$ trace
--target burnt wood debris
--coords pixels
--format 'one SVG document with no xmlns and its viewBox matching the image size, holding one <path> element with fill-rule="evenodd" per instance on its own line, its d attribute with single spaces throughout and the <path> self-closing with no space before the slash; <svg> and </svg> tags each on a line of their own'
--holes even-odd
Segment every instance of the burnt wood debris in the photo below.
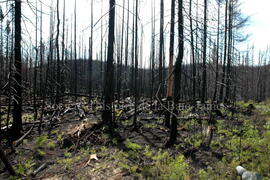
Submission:
<svg viewBox="0 0 270 180">
<path fill-rule="evenodd" d="M 61 0 L 34 0 L 30 1 L 9 0 L 0 2 L 0 179 L 238 179 L 269 179 L 270 135 L 270 54 L 268 45 L 265 49 L 259 49 L 262 45 L 252 44 L 253 28 L 259 20 L 247 15 L 245 7 L 250 3 L 237 0 L 154 0 L 149 1 L 131 0 Z M 263 1 L 257 5 L 267 6 Z"/>
</svg>

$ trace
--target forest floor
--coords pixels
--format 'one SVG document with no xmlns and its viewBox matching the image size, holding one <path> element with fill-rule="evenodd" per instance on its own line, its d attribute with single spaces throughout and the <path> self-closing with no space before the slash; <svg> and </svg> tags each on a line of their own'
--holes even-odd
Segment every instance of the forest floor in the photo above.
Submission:
<svg viewBox="0 0 270 180">
<path fill-rule="evenodd" d="M 45 116 L 41 134 L 38 133 L 38 123 L 34 121 L 33 110 L 25 110 L 23 118 L 25 133 L 33 126 L 35 127 L 23 142 L 13 152 L 6 146 L 6 153 L 16 172 L 20 176 L 14 177 L 8 175 L 1 161 L 0 166 L 0 179 L 42 179 L 46 180 L 91 179 L 105 179 L 109 180 L 132 179 L 199 179 L 203 180 L 212 179 L 238 179 L 234 168 L 240 164 L 249 170 L 255 171 L 261 174 L 265 180 L 270 178 L 270 101 L 258 103 L 250 102 L 237 102 L 233 113 L 226 108 L 221 109 L 222 117 L 216 117 L 217 123 L 213 126 L 214 134 L 210 147 L 206 148 L 201 145 L 207 135 L 207 120 L 200 120 L 196 118 L 187 120 L 179 120 L 178 131 L 178 138 L 175 146 L 171 148 L 164 148 L 171 131 L 163 125 L 164 118 L 149 109 L 141 112 L 138 118 L 138 129 L 134 130 L 132 126 L 132 118 L 128 120 L 125 112 L 119 109 L 115 110 L 117 127 L 114 128 L 117 135 L 113 136 L 109 134 L 106 127 L 96 128 L 101 120 L 100 106 L 88 107 L 86 100 L 82 99 L 80 104 L 67 104 L 57 108 L 49 106 L 45 108 Z M 186 117 L 191 115 L 191 109 L 187 109 L 182 112 L 181 116 Z M 254 105 L 255 109 L 247 113 L 250 103 Z"/>
</svg>

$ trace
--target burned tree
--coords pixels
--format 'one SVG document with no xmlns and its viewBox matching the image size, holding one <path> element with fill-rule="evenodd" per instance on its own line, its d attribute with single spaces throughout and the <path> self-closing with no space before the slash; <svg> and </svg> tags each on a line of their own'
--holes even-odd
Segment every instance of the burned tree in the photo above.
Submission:
<svg viewBox="0 0 270 180">
<path fill-rule="evenodd" d="M 204 25 L 203 42 L 203 71 L 202 78 L 203 82 L 202 87 L 202 94 L 201 99 L 202 103 L 205 103 L 207 96 L 207 74 L 206 70 L 207 71 L 206 67 L 207 53 L 207 0 L 204 0 Z"/>
<path fill-rule="evenodd" d="M 178 5 L 178 43 L 179 49 L 178 56 L 176 60 L 174 72 L 174 92 L 173 96 L 174 102 L 174 107 L 172 120 L 171 125 L 171 129 L 170 138 L 166 145 L 167 147 L 171 146 L 175 143 L 177 136 L 177 118 L 178 110 L 176 109 L 176 105 L 178 102 L 180 98 L 181 86 L 181 79 L 182 65 L 184 53 L 184 32 L 183 34 L 184 28 L 183 8 L 183 0 L 179 0 Z"/>
<path fill-rule="evenodd" d="M 15 62 L 14 66 L 16 71 L 14 75 L 14 82 L 15 80 L 14 87 L 15 92 L 14 99 L 13 119 L 12 128 L 12 139 L 17 139 L 21 136 L 22 124 L 22 69 L 21 48 L 21 38 L 22 40 L 21 31 L 21 0 L 15 0 L 15 41 L 14 54 Z"/>
<path fill-rule="evenodd" d="M 115 21 L 115 0 L 110 0 L 109 13 L 109 27 L 108 42 L 107 65 L 105 73 L 105 78 L 104 95 L 104 99 L 102 117 L 103 122 L 109 126 L 110 130 L 111 132 L 112 130 L 112 124 L 113 120 L 112 111 L 113 108 L 112 103 L 114 99 L 114 68 L 113 64 L 114 60 L 114 41 Z"/>
<path fill-rule="evenodd" d="M 164 35 L 163 31 L 164 27 L 164 0 L 160 0 L 160 37 L 159 42 L 160 40 L 159 45 L 159 85 L 161 86 L 158 96 L 159 94 L 159 98 L 163 97 L 162 96 L 163 90 L 162 80 L 163 82 L 163 65 L 164 49 Z"/>
<path fill-rule="evenodd" d="M 169 58 L 169 74 L 167 86 L 167 104 L 168 104 L 167 108 L 169 108 L 169 104 L 172 99 L 173 91 L 173 69 L 174 45 L 174 28 L 175 10 L 175 1 L 173 0 L 171 2 L 171 18 L 170 41 Z M 165 114 L 165 126 L 169 128 L 170 126 L 170 113 L 168 110 Z"/>
</svg>

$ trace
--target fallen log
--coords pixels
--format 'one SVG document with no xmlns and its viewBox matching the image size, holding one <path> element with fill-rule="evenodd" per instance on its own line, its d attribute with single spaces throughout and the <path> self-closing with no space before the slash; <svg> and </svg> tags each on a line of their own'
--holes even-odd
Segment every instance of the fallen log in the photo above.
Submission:
<svg viewBox="0 0 270 180">
<path fill-rule="evenodd" d="M 45 163 L 40 166 L 30 174 L 32 175 L 30 176 L 34 177 L 40 172 L 46 168 L 47 168 L 47 163 Z"/>
<path fill-rule="evenodd" d="M 14 142 L 14 146 L 16 147 L 20 145 L 26 137 L 30 134 L 33 129 L 35 125 L 33 125 L 21 138 Z"/>
<path fill-rule="evenodd" d="M 63 137 L 62 144 L 62 148 L 66 148 L 72 146 L 72 145 L 76 145 L 77 146 L 80 141 L 82 137 L 83 136 L 89 132 L 91 132 L 92 128 L 95 127 L 96 123 L 84 121 L 81 124 L 69 127 L 66 134 Z"/>
</svg>

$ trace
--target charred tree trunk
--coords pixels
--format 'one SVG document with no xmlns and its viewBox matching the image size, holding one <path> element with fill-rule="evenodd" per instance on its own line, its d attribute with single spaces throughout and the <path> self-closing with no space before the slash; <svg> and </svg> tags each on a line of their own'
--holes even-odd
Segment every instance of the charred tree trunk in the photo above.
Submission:
<svg viewBox="0 0 270 180">
<path fill-rule="evenodd" d="M 125 54 L 125 92 L 124 99 L 127 95 L 128 96 L 127 92 L 126 92 L 128 88 L 128 62 L 129 54 L 128 56 L 129 50 L 129 12 L 130 14 L 129 9 L 129 3 L 130 1 L 128 0 L 127 15 L 127 19 L 126 34 L 126 39 Z"/>
<path fill-rule="evenodd" d="M 196 95 L 196 62 L 195 55 L 194 38 L 193 27 L 192 10 L 192 0 L 190 0 L 189 3 L 189 13 L 190 23 L 191 39 L 191 49 L 192 65 L 192 91 L 193 105 L 195 105 Z"/>
<path fill-rule="evenodd" d="M 163 50 L 164 42 L 164 32 L 163 34 L 164 28 L 164 0 L 160 0 L 160 33 L 159 56 L 159 85 L 161 86 L 160 91 L 158 95 L 159 99 L 161 99 L 163 92 L 163 85 L 161 84 L 163 84 L 162 80 L 163 82 L 163 58 L 164 54 Z"/>
<path fill-rule="evenodd" d="M 219 47 L 220 41 L 219 43 L 220 35 L 220 8 L 221 4 L 220 0 L 218 0 L 218 23 L 217 21 L 218 25 L 217 39 L 216 56 L 216 67 L 215 72 L 216 70 L 215 75 L 215 83 L 214 90 L 213 101 L 216 101 L 217 95 L 218 84 L 219 74 Z"/>
<path fill-rule="evenodd" d="M 172 0 L 171 3 L 171 19 L 170 36 L 170 40 L 169 57 L 169 74 L 167 88 L 167 107 L 169 110 L 170 106 L 170 101 L 172 100 L 173 90 L 173 68 L 174 50 L 174 31 L 175 9 L 175 0 Z M 168 110 L 165 114 L 165 126 L 169 128 L 170 128 L 170 114 L 171 114 Z"/>
<path fill-rule="evenodd" d="M 233 41 L 232 27 L 233 23 L 233 4 L 231 3 L 234 3 L 230 0 L 229 5 L 229 18 L 228 41 L 228 56 L 227 71 L 226 75 L 227 75 L 226 83 L 226 87 L 225 102 L 228 103 L 230 99 L 231 95 L 231 84 L 232 80 L 231 71 L 232 51 Z"/>
<path fill-rule="evenodd" d="M 65 62 L 65 49 L 66 51 L 65 42 L 65 20 L 66 4 L 66 0 L 63 0 L 63 25 L 62 34 L 63 32 L 62 37 L 62 57 L 61 62 L 62 60 L 62 67 L 64 70 L 65 66 L 64 68 Z M 62 70 L 61 73 L 64 73 L 61 76 L 61 94 L 64 94 L 65 92 L 65 87 L 66 89 L 64 78 L 65 80 L 66 75 L 65 71 Z"/>
<path fill-rule="evenodd" d="M 179 0 L 178 3 L 178 35 L 179 51 L 175 66 L 174 75 L 174 92 L 173 96 L 174 100 L 174 108 L 173 113 L 174 113 L 172 118 L 171 129 L 170 138 L 166 145 L 168 147 L 172 146 L 176 141 L 177 135 L 177 116 L 178 112 L 176 108 L 176 104 L 179 100 L 180 99 L 181 83 L 181 78 L 182 66 L 184 51 L 184 33 L 183 35 L 184 28 L 183 9 L 183 0 Z"/>
<path fill-rule="evenodd" d="M 77 82 L 78 78 L 77 73 L 78 75 L 77 62 L 77 0 L 75 0 L 74 15 L 74 79 L 73 84 L 74 82 L 74 86 L 75 102 L 77 99 L 77 95 L 76 97 L 77 91 Z"/>
<path fill-rule="evenodd" d="M 118 64 L 117 79 L 117 91 L 118 101 L 120 101 L 122 88 L 122 79 L 123 81 L 122 75 L 123 59 L 123 50 L 124 34 L 124 29 L 125 13 L 125 1 L 123 1 L 123 11 L 122 16 L 123 14 L 122 21 L 122 26 L 121 35 L 120 52 L 120 63 Z"/>
<path fill-rule="evenodd" d="M 1 83 L 5 81 L 5 67 L 4 69 L 5 65 L 4 61 L 3 46 L 4 46 L 3 41 L 3 21 L 4 17 L 2 9 L 2 7 L 0 7 L 0 68 L 1 66 L 0 72 L 1 70 L 0 77 L 1 75 L 0 81 L 1 81 L 0 85 L 2 86 L 2 84 Z"/>
<path fill-rule="evenodd" d="M 226 75 L 226 69 L 227 53 L 227 34 L 228 26 L 227 28 L 228 24 L 228 0 L 226 0 L 225 13 L 225 23 L 224 40 L 224 58 L 223 63 L 222 78 L 222 82 L 220 90 L 219 99 L 220 103 L 221 102 L 223 101 L 224 87 Z"/>
<path fill-rule="evenodd" d="M 13 114 L 12 135 L 12 139 L 17 139 L 21 136 L 22 124 L 22 72 L 21 74 L 22 70 L 21 49 L 21 38 L 22 40 L 21 33 L 21 0 L 15 0 L 15 46 L 14 50 L 15 54 L 14 53 L 15 63 L 15 67 L 16 71 L 14 77 L 15 82 L 14 87 L 14 89 L 16 93 L 14 97 L 14 104 Z"/>
<path fill-rule="evenodd" d="M 16 175 L 16 174 L 12 166 L 9 162 L 4 152 L 0 146 L 0 158 L 4 164 L 6 168 L 9 172 L 11 175 Z"/>
<path fill-rule="evenodd" d="M 43 97 L 43 92 L 44 94 L 43 89 L 43 48 L 44 50 L 43 41 L 42 43 L 43 39 L 43 30 L 42 32 L 43 24 L 43 11 L 42 13 L 43 6 L 41 2 L 40 5 L 40 73 L 39 71 L 40 75 L 40 96 Z"/>
<path fill-rule="evenodd" d="M 60 74 L 60 56 L 59 41 L 60 25 L 59 7 L 59 0 L 57 0 L 57 25 L 56 42 L 56 49 L 57 53 L 56 51 L 57 59 L 57 78 L 56 82 L 57 80 L 56 87 L 56 104 L 59 104 L 60 102 L 60 91 L 61 87 Z"/>
<path fill-rule="evenodd" d="M 36 38 L 35 43 L 35 60 L 34 75 L 34 91 L 33 89 L 34 102 L 33 107 L 34 105 L 34 120 L 38 119 L 37 118 L 37 106 L 36 102 L 37 90 L 37 72 L 38 56 L 38 32 L 37 25 L 38 27 L 38 22 L 37 7 L 36 10 L 36 25 L 35 34 Z M 36 8 L 37 6 L 37 0 L 36 1 Z M 41 90 L 40 91 L 41 93 Z"/>
<path fill-rule="evenodd" d="M 203 73 L 202 78 L 203 82 L 202 87 L 202 93 L 201 102 L 204 103 L 205 103 L 205 102 L 207 98 L 207 74 L 206 70 L 207 66 L 206 68 L 207 52 L 207 0 L 204 0 L 204 27 L 203 44 Z"/>
<path fill-rule="evenodd" d="M 132 48 L 131 57 L 132 55 L 131 60 L 131 67 L 130 88 L 131 94 L 134 94 L 134 79 L 135 81 L 134 72 L 134 68 L 135 54 L 134 49 L 135 51 L 134 43 L 135 45 L 135 14 L 134 16 L 135 8 L 135 1 L 133 1 L 133 18 L 132 33 Z"/>
<path fill-rule="evenodd" d="M 114 68 L 113 64 L 114 60 L 114 41 L 115 21 L 115 0 L 110 0 L 109 23 L 108 45 L 107 62 L 107 66 L 105 76 L 104 98 L 104 105 L 102 115 L 103 122 L 109 126 L 111 133 L 112 131 L 112 122 L 113 118 L 112 116 L 112 112 L 113 106 L 112 108 L 112 103 L 114 99 Z"/>
<path fill-rule="evenodd" d="M 102 91 L 103 85 L 103 81 L 104 83 L 103 76 L 104 72 L 103 71 L 103 19 L 101 19 L 101 37 L 100 35 L 101 40 L 101 44 L 100 57 L 100 62 L 101 60 L 100 65 L 100 79 L 101 79 L 100 81 L 101 95 L 102 97 L 103 89 Z M 103 14 L 103 0 L 101 0 L 101 14 Z"/>
<path fill-rule="evenodd" d="M 153 103 L 153 99 L 155 88 L 155 2 L 156 1 L 152 0 L 152 6 L 153 4 L 152 11 L 152 43 L 151 47 L 152 45 L 151 52 L 151 64 L 150 62 L 151 66 L 151 106 Z"/>
<path fill-rule="evenodd" d="M 138 79 L 139 81 L 138 76 L 138 0 L 136 0 L 135 21 L 135 46 L 134 44 L 135 50 L 134 49 L 135 53 L 135 82 L 134 86 L 135 94 L 134 92 L 135 96 L 135 111 L 133 125 L 136 130 L 137 126 L 137 114 L 138 98 Z"/>
<path fill-rule="evenodd" d="M 93 0 L 91 0 L 91 37 L 89 39 L 89 62 L 88 69 L 89 67 L 88 73 L 89 71 L 89 80 L 88 84 L 89 82 L 89 87 L 88 91 L 89 95 L 89 104 L 91 103 L 92 95 L 92 70 L 93 54 Z"/>
</svg>

